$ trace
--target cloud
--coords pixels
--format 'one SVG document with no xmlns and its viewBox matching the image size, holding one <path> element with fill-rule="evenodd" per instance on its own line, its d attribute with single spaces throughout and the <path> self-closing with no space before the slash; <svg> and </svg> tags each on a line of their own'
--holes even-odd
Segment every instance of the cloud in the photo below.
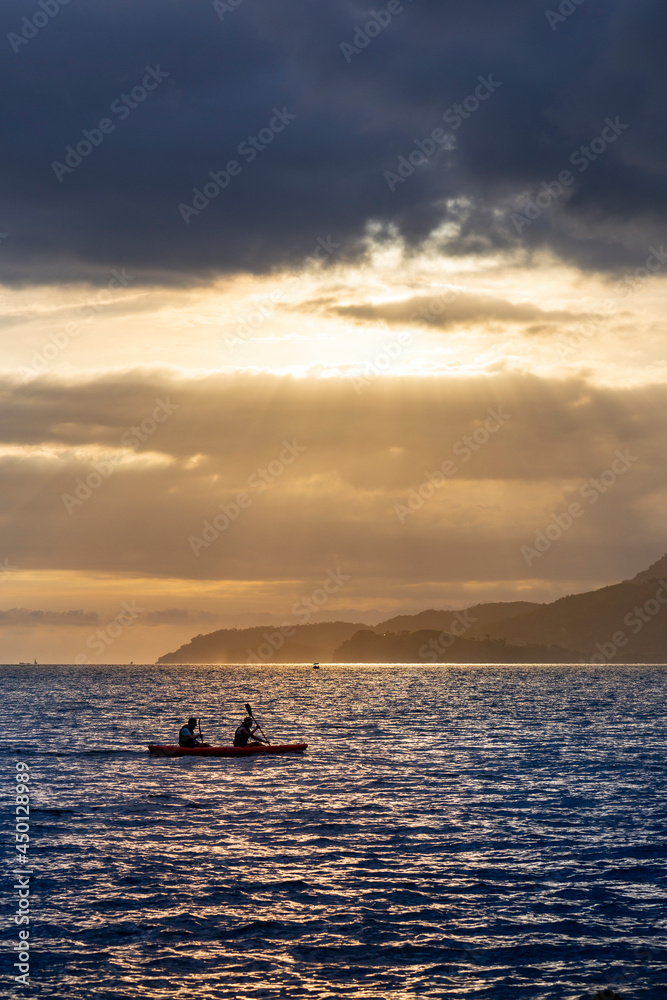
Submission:
<svg viewBox="0 0 667 1000">
<path fill-rule="evenodd" d="M 7 610 L 0 610 L 0 628 L 15 627 L 89 627 L 101 624 L 102 620 L 98 612 L 81 610 L 61 611 L 20 608 L 12 608 Z M 141 616 L 141 621 L 144 626 L 188 626 L 205 625 L 210 628 L 220 624 L 227 616 L 208 611 L 179 608 L 166 608 L 147 612 Z"/>
<path fill-rule="evenodd" d="M 29 383 L 5 378 L 0 388 L 0 440 L 9 451 L 0 460 L 4 486 L 0 507 L 0 552 L 21 569 L 112 573 L 137 576 L 186 580 L 291 581 L 290 586 L 314 588 L 329 569 L 340 567 L 353 578 L 355 591 L 383 596 L 393 588 L 417 586 L 427 581 L 519 579 L 527 574 L 518 548 L 578 496 L 583 484 L 609 470 L 618 451 L 633 457 L 627 475 L 619 476 L 539 566 L 539 575 L 589 579 L 602 567 L 611 579 L 636 571 L 663 544 L 664 454 L 667 443 L 667 388 L 647 385 L 638 390 L 595 387 L 582 378 L 552 380 L 514 373 L 482 378 L 386 378 L 356 391 L 353 379 L 306 380 L 265 375 L 177 377 L 168 372 L 134 372 L 75 380 L 36 379 Z M 119 438 L 153 411 L 156 399 L 171 400 L 178 408 L 143 441 L 119 453 Z M 447 461 L 456 467 L 423 504 L 400 521 L 395 510 L 432 477 L 437 480 Z M 176 606 L 158 613 L 154 623 L 178 619 L 184 613 Z M 161 461 L 136 461 L 153 454 Z"/>
<path fill-rule="evenodd" d="M 415 296 L 397 301 L 372 304 L 330 305 L 330 311 L 341 316 L 365 322 L 382 322 L 392 325 L 416 324 L 444 330 L 477 324 L 487 327 L 497 323 L 526 326 L 530 328 L 537 322 L 542 329 L 559 324 L 580 322 L 586 319 L 586 314 L 579 314 L 564 310 L 544 310 L 530 303 L 513 303 L 500 298 L 467 294 L 453 290 L 429 296 Z"/>
<path fill-rule="evenodd" d="M 173 625 L 184 625 L 193 626 L 199 624 L 204 624 L 210 628 L 220 623 L 223 616 L 215 613 L 200 610 L 194 611 L 182 608 L 167 608 L 159 610 L 150 611 L 145 614 L 142 619 L 143 624 L 156 626 Z"/>
<path fill-rule="evenodd" d="M 654 124 L 665 118 L 665 63 L 662 48 L 667 12 L 659 0 L 612 0 L 603 7 L 585 4 L 554 32 L 541 6 L 524 0 L 499 5 L 493 0 L 420 0 L 348 62 L 340 50 L 371 12 L 346 0 L 311 6 L 295 1 L 251 0 L 219 20 L 212 5 L 149 0 L 138 6 L 81 0 L 65 7 L 33 36 L 6 50 L 0 81 L 13 94 L 2 115 L 3 132 L 9 136 L 0 167 L 0 228 L 10 235 L 0 245 L 6 282 L 93 280 L 106 285 L 112 269 L 124 264 L 137 273 L 137 282 L 194 283 L 225 273 L 295 267 L 313 252 L 318 238 L 333 234 L 344 257 L 363 254 L 363 238 L 371 222 L 387 234 L 395 230 L 413 248 L 439 228 L 441 249 L 451 254 L 548 247 L 583 267 L 615 269 L 632 266 L 665 227 L 667 138 Z M 575 182 L 534 223 L 518 232 L 511 220 L 522 195 L 534 197 L 564 169 L 571 169 Z M 391 190 L 385 178 L 437 128 L 450 128 L 456 148 L 417 166 Z M 600 135 L 609 116 L 629 126 L 580 170 L 570 158 Z M 472 109 L 479 78 L 491 75 L 499 86 L 476 109 L 443 122 L 443 115 L 468 98 Z M 1 17 L 4 36 L 20 34 L 27 11 L 23 0 L 5 0 Z M 241 168 L 206 205 L 205 185 L 233 159 Z M 295 116 L 283 130 L 243 148 L 275 119 L 276 109 Z M 153 91 L 141 93 L 142 81 L 157 66 L 165 76 Z M 198 189 L 200 209 L 185 224 L 179 205 L 192 204 Z M 72 165 L 65 174 L 53 168 L 68 157 Z M 114 129 L 99 130 L 105 118 Z"/>
<path fill-rule="evenodd" d="M 32 610 L 24 608 L 13 608 L 8 610 L 0 610 L 0 627 L 46 627 L 50 628 L 57 627 L 90 627 L 98 624 L 99 618 L 97 612 L 85 612 L 81 610 L 74 610 L 63 612 L 40 610 Z"/>
</svg>

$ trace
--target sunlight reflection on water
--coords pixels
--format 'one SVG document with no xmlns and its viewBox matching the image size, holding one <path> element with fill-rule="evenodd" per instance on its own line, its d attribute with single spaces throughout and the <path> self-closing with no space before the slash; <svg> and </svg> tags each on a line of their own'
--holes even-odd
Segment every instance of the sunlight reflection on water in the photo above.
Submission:
<svg viewBox="0 0 667 1000">
<path fill-rule="evenodd" d="M 367 667 L 323 665 L 317 674 L 303 667 L 0 667 L 5 705 L 21 736 L 0 751 L 10 781 L 16 759 L 28 762 L 32 770 L 31 859 L 35 870 L 32 981 L 42 997 L 149 998 L 373 998 L 429 997 L 576 1000 L 610 984 L 629 999 L 665 998 L 665 702 L 667 667 Z M 272 741 L 310 743 L 306 756 L 231 759 L 151 758 L 145 750 L 149 741 L 174 742 L 182 720 L 197 713 L 209 741 L 228 742 L 249 700 Z M 3 823 L 11 829 L 7 795 L 3 784 Z"/>
</svg>

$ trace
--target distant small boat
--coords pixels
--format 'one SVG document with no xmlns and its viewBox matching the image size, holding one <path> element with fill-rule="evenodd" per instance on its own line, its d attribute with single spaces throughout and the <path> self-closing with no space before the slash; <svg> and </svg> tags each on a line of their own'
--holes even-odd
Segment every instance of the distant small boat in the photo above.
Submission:
<svg viewBox="0 0 667 1000">
<path fill-rule="evenodd" d="M 313 669 L 319 670 L 320 668 L 319 662 L 315 662 L 313 665 Z"/>
</svg>

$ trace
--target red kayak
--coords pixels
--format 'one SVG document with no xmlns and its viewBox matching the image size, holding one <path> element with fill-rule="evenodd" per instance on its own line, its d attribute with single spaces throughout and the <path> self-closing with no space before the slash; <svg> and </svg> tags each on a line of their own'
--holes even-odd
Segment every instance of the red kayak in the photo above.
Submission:
<svg viewBox="0 0 667 1000">
<path fill-rule="evenodd" d="M 297 744 L 275 745 L 257 744 L 244 747 L 226 746 L 200 746 L 188 748 L 175 745 L 148 744 L 148 748 L 151 753 L 169 757 L 195 756 L 228 757 L 244 756 L 258 754 L 303 753 L 307 748 L 308 744 L 304 743 Z"/>
</svg>

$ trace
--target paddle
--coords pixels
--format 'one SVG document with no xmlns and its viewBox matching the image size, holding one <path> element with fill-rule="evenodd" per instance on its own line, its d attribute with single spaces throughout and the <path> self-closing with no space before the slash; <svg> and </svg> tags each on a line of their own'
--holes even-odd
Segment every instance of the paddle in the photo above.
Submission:
<svg viewBox="0 0 667 1000">
<path fill-rule="evenodd" d="M 201 743 L 203 746 L 204 744 L 204 740 L 201 728 L 200 719 L 197 720 L 198 725 Z"/>
<path fill-rule="evenodd" d="M 254 716 L 251 706 L 247 702 L 245 705 L 245 709 L 249 717 L 253 719 L 266 741 L 267 745 L 270 745 L 270 741 L 257 721 Z"/>
</svg>

